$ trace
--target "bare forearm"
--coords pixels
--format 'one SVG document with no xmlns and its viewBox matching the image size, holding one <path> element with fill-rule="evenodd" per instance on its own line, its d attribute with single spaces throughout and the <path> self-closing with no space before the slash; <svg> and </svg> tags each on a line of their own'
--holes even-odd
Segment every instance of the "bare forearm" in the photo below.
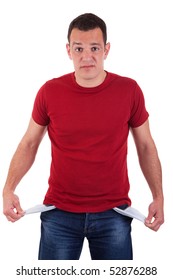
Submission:
<svg viewBox="0 0 173 280">
<path fill-rule="evenodd" d="M 14 191 L 16 187 L 20 181 L 30 168 L 32 165 L 35 159 L 35 156 L 37 151 L 37 147 L 33 147 L 28 144 L 23 143 L 23 141 L 21 141 L 11 161 L 8 173 L 7 178 L 3 192 L 3 194 L 10 191 Z"/>
<path fill-rule="evenodd" d="M 154 144 L 153 143 L 153 147 L 147 148 L 142 151 L 138 152 L 140 165 L 143 173 L 147 181 L 152 193 L 154 199 L 157 198 L 163 198 L 162 183 L 162 170 L 161 165 L 156 148 Z"/>
</svg>

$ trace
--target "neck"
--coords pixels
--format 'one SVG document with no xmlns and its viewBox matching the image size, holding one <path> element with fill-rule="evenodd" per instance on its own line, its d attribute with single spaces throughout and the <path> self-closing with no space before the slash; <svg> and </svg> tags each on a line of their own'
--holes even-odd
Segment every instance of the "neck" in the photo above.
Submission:
<svg viewBox="0 0 173 280">
<path fill-rule="evenodd" d="M 106 77 L 107 74 L 104 70 L 98 77 L 94 78 L 92 78 L 84 79 L 79 76 L 76 75 L 76 73 L 75 73 L 75 77 L 77 84 L 83 87 L 92 88 L 92 87 L 96 87 L 103 83 Z"/>
</svg>

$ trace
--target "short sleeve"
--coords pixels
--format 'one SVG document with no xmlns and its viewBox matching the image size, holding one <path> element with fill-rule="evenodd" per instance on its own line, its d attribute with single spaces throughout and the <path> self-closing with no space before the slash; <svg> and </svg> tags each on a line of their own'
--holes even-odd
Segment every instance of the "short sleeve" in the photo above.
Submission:
<svg viewBox="0 0 173 280">
<path fill-rule="evenodd" d="M 144 96 L 142 91 L 138 84 L 136 84 L 136 85 L 133 96 L 132 95 L 131 112 L 129 121 L 129 125 L 132 127 L 137 127 L 141 125 L 148 119 L 149 115 L 149 114 L 146 109 L 145 104 Z"/>
<path fill-rule="evenodd" d="M 46 84 L 44 84 L 40 89 L 37 94 L 35 99 L 32 113 L 32 117 L 34 121 L 40 125 L 47 126 L 49 123 L 49 118 L 47 114 L 46 97 Z"/>
</svg>

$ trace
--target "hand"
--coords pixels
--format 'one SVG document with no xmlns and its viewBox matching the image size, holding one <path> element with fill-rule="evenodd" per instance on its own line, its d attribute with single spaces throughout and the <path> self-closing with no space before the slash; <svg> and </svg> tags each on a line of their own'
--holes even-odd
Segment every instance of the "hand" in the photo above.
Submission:
<svg viewBox="0 0 173 280">
<path fill-rule="evenodd" d="M 24 212 L 21 207 L 20 204 L 19 197 L 12 192 L 11 192 L 7 194 L 4 194 L 3 201 L 3 212 L 6 217 L 9 221 L 14 222 L 18 220 L 22 217 L 24 216 Z"/>
<path fill-rule="evenodd" d="M 163 202 L 162 198 L 161 200 L 157 199 L 159 200 L 155 200 L 149 205 L 149 209 L 148 216 L 145 221 L 145 225 L 149 228 L 155 231 L 157 231 L 164 222 Z"/>
</svg>

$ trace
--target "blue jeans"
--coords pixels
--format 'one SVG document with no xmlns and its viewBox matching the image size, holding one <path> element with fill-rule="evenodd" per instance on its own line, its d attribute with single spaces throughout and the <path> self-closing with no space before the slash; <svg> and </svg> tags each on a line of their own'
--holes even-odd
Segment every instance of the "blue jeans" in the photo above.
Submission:
<svg viewBox="0 0 173 280">
<path fill-rule="evenodd" d="M 57 209 L 41 213 L 41 235 L 39 253 L 39 260 L 79 260 L 82 249 L 85 236 L 88 240 L 91 259 L 94 260 L 131 260 L 132 258 L 131 226 L 132 219 L 117 213 L 112 209 L 104 212 L 94 213 L 73 213 Z"/>
</svg>

